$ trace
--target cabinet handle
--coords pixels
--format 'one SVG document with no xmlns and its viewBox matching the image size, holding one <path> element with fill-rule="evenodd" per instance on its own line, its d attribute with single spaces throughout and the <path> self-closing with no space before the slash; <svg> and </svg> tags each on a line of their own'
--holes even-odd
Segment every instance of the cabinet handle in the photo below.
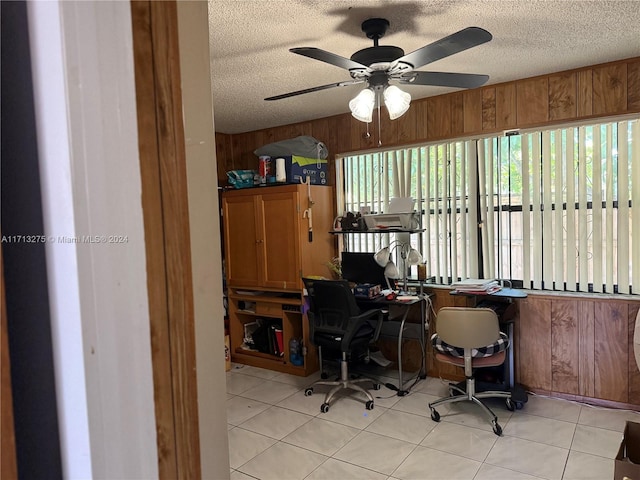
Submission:
<svg viewBox="0 0 640 480">
<path fill-rule="evenodd" d="M 264 243 L 264 240 L 260 239 L 255 241 L 257 242 L 255 243 Z"/>
</svg>

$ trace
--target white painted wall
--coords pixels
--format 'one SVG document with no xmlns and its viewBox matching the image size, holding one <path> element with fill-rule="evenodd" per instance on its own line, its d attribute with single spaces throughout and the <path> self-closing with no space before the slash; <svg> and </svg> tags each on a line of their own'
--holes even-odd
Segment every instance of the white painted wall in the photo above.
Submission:
<svg viewBox="0 0 640 480">
<path fill-rule="evenodd" d="M 130 7 L 129 2 L 70 2 L 58 1 L 28 2 L 28 9 L 42 188 L 45 232 L 49 237 L 46 247 L 64 478 L 157 478 L 158 474 L 143 225 L 137 135 Z M 123 243 L 61 243 L 57 237 L 119 235 L 127 237 Z"/>
<path fill-rule="evenodd" d="M 186 144 L 189 210 L 195 317 L 197 378 L 202 478 L 215 479 L 229 478 L 229 453 L 227 435 L 226 400 L 226 378 L 224 356 L 224 315 L 222 281 L 221 248 L 214 126 L 210 76 L 207 1 L 179 1 L 178 6 L 178 20 L 183 109 Z"/>
</svg>

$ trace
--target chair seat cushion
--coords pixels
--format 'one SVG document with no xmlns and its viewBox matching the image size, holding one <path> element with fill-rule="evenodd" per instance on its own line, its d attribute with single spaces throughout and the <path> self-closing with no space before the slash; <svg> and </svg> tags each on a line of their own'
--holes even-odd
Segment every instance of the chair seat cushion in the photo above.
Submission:
<svg viewBox="0 0 640 480">
<path fill-rule="evenodd" d="M 506 351 L 503 350 L 495 355 L 487 357 L 476 357 L 471 359 L 472 363 L 472 368 L 481 367 L 490 367 L 502 365 L 506 358 Z M 435 357 L 437 361 L 461 367 L 465 367 L 465 359 L 462 357 L 456 357 L 446 354 L 436 352 Z"/>
<path fill-rule="evenodd" d="M 495 343 L 482 347 L 472 349 L 472 357 L 476 358 L 492 356 L 507 349 L 509 345 L 508 335 L 500 331 L 500 338 Z M 455 357 L 464 357 L 464 348 L 462 348 L 450 345 L 441 340 L 437 333 L 430 338 L 435 351 Z"/>
<path fill-rule="evenodd" d="M 373 332 L 373 328 L 369 324 L 365 324 L 360 328 L 352 338 L 348 346 L 342 344 L 343 336 L 341 333 L 322 332 L 318 331 L 314 332 L 312 343 L 323 348 L 337 351 L 341 351 L 341 347 L 348 347 L 344 350 L 347 354 L 349 350 L 360 348 L 369 344 L 372 338 Z"/>
</svg>

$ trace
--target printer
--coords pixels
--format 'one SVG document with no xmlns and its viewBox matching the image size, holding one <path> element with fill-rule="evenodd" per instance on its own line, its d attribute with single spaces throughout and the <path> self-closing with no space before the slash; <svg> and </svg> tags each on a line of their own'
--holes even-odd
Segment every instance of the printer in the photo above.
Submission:
<svg viewBox="0 0 640 480">
<path fill-rule="evenodd" d="M 420 220 L 417 213 L 413 211 L 415 200 L 409 197 L 397 197 L 390 200 L 387 213 L 362 215 L 369 230 L 384 229 L 392 229 L 413 230 L 419 228 Z"/>
</svg>

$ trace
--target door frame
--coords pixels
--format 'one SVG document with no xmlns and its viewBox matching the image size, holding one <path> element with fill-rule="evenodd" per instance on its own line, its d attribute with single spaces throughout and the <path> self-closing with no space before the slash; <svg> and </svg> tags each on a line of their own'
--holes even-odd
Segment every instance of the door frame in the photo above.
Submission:
<svg viewBox="0 0 640 480">
<path fill-rule="evenodd" d="M 159 478 L 201 478 L 196 373 L 194 315 L 184 131 L 183 127 L 176 2 L 131 1 L 139 145 L 150 323 L 159 473 Z"/>
</svg>

